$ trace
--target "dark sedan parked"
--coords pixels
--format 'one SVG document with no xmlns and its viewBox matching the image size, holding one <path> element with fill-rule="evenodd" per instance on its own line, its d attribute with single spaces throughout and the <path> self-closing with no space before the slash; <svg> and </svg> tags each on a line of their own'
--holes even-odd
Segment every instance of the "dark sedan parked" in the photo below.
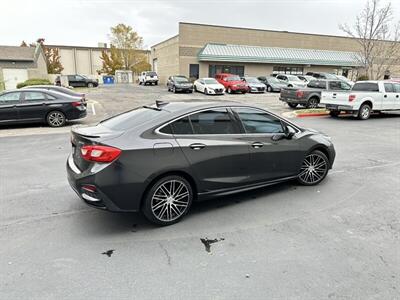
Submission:
<svg viewBox="0 0 400 300">
<path fill-rule="evenodd" d="M 23 123 L 45 122 L 52 127 L 60 127 L 64 125 L 67 120 L 70 120 L 82 118 L 86 116 L 86 104 L 82 98 L 69 96 L 69 95 L 47 90 L 35 89 L 22 89 L 20 90 L 8 91 L 0 94 L 0 124 Z"/>
<path fill-rule="evenodd" d="M 159 103 L 152 106 L 143 106 L 108 119 L 95 126 L 73 128 L 71 137 L 72 152 L 67 161 L 67 170 L 69 183 L 83 201 L 94 207 L 119 212 L 129 212 L 142 210 L 145 216 L 152 222 L 162 225 L 167 225 L 177 222 L 187 213 L 193 201 L 199 201 L 213 197 L 262 187 L 288 180 L 296 179 L 303 185 L 315 185 L 323 180 L 334 162 L 335 152 L 333 145 L 328 137 L 321 133 L 299 127 L 290 122 L 262 109 L 248 106 L 235 102 L 190 102 Z"/>
<path fill-rule="evenodd" d="M 175 76 L 170 76 L 167 81 L 167 87 L 168 91 L 171 91 L 175 93 L 178 92 L 193 92 L 193 85 L 189 80 L 187 77 L 181 75 L 177 75 Z"/>
<path fill-rule="evenodd" d="M 92 79 L 87 77 L 83 75 L 67 75 L 68 81 L 69 86 L 74 87 L 86 87 L 90 88 L 97 87 L 99 83 L 98 84 L 98 80 Z M 60 76 L 58 76 L 55 81 L 56 85 L 61 86 L 61 80 Z"/>
</svg>

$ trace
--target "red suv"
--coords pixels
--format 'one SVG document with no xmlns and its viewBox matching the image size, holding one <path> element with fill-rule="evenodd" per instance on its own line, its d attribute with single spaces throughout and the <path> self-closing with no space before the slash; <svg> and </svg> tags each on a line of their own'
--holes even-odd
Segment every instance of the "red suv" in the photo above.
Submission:
<svg viewBox="0 0 400 300">
<path fill-rule="evenodd" d="M 226 73 L 220 73 L 215 75 L 215 79 L 226 88 L 224 89 L 229 93 L 238 92 L 245 93 L 249 91 L 249 87 L 243 80 L 242 81 L 238 75 Z"/>
</svg>

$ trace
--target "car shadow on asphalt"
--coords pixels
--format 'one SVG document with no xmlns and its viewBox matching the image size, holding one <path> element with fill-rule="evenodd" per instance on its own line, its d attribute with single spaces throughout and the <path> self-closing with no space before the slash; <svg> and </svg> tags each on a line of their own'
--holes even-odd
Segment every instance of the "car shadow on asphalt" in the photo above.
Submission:
<svg viewBox="0 0 400 300">
<path fill-rule="evenodd" d="M 237 193 L 232 195 L 218 197 L 204 201 L 198 202 L 194 202 L 188 214 L 180 223 L 166 227 L 162 227 L 149 223 L 141 213 L 112 213 L 104 211 L 97 211 L 81 221 L 88 224 L 83 227 L 92 234 L 101 236 L 108 235 L 122 234 L 132 232 L 142 232 L 160 230 L 169 230 L 179 224 L 186 223 L 190 228 L 191 217 L 204 215 L 215 210 L 222 209 L 252 202 L 253 201 L 261 201 L 265 202 L 269 200 L 272 201 L 275 199 L 274 195 L 289 190 L 296 190 L 299 186 L 294 182 L 286 182 L 250 191 Z M 82 231 L 82 223 L 80 226 L 79 231 Z"/>
<path fill-rule="evenodd" d="M 367 121 L 373 120 L 388 119 L 393 119 L 400 118 L 400 113 L 395 113 L 397 112 L 393 113 L 373 113 L 368 120 L 364 120 Z M 330 119 L 333 119 L 339 121 L 355 121 L 359 122 L 360 120 L 357 118 L 350 115 L 341 115 L 341 116 L 334 118 L 330 117 Z"/>
</svg>

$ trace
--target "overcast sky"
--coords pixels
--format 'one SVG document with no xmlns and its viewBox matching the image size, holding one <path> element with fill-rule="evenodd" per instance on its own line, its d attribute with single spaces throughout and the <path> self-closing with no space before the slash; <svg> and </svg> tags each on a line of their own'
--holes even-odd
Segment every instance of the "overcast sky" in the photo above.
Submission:
<svg viewBox="0 0 400 300">
<path fill-rule="evenodd" d="M 130 25 L 143 37 L 146 48 L 178 33 L 178 22 L 192 22 L 231 26 L 325 34 L 342 35 L 337 24 L 345 22 L 352 23 L 357 15 L 365 4 L 365 0 L 222 0 L 163 0 L 8 0 L 2 0 L 0 4 L 1 9 L 0 26 L 0 45 L 19 45 L 22 41 L 31 42 L 40 37 L 45 38 L 45 43 L 50 44 L 88 46 L 97 46 L 97 42 L 108 42 L 109 28 L 121 22 Z M 392 1 L 396 14 L 400 16 L 400 0 Z"/>
</svg>

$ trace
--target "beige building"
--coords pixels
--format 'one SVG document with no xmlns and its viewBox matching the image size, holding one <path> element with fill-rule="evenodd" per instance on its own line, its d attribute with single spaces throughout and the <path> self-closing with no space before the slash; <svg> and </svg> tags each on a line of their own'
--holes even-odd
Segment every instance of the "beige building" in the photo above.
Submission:
<svg viewBox="0 0 400 300">
<path fill-rule="evenodd" d="M 161 82 L 165 82 L 169 75 L 180 74 L 193 78 L 206 77 L 213 77 L 216 73 L 223 72 L 233 73 L 243 76 L 265 76 L 274 73 L 305 74 L 310 71 L 320 71 L 333 73 L 346 76 L 354 79 L 360 66 L 360 60 L 357 53 L 358 45 L 356 40 L 347 37 L 266 30 L 187 23 L 179 23 L 179 30 L 178 35 L 157 44 L 151 47 L 151 59 L 154 71 L 158 72 Z"/>
<path fill-rule="evenodd" d="M 46 45 L 46 47 L 55 49 L 59 49 L 60 61 L 64 69 L 61 74 L 64 75 L 71 75 L 78 74 L 87 76 L 91 77 L 95 77 L 98 75 L 98 71 L 102 68 L 102 62 L 101 57 L 102 51 L 110 52 L 110 48 L 104 43 L 99 43 L 97 47 L 72 46 L 60 45 Z M 143 52 L 146 56 L 150 63 L 150 51 L 144 49 Z"/>
<path fill-rule="evenodd" d="M 24 82 L 28 79 L 39 78 L 44 79 L 48 79 L 47 68 L 44 53 L 40 45 L 33 47 L 0 46 L 0 90 L 5 89 L 14 89 L 18 83 Z"/>
</svg>

